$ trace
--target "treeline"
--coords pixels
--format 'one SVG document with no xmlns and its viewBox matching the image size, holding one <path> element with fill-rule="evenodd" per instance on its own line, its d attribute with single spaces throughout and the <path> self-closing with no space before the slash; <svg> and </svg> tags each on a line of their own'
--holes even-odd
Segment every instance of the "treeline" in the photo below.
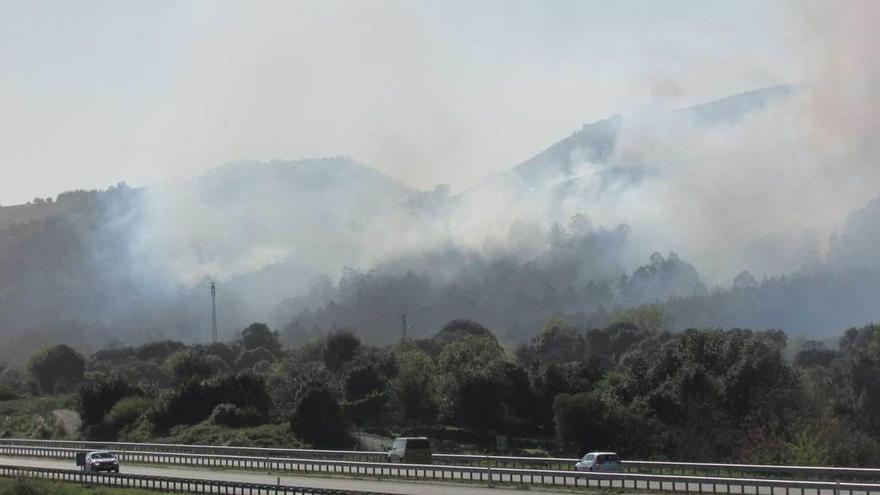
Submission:
<svg viewBox="0 0 880 495">
<path fill-rule="evenodd" d="M 274 437 L 251 438 L 252 443 L 354 448 L 353 430 L 400 434 L 427 434 L 438 441 L 490 445 L 496 435 L 510 435 L 518 446 L 549 445 L 551 451 L 569 456 L 588 450 L 613 449 L 628 458 L 865 466 L 880 460 L 880 325 L 848 329 L 835 349 L 812 341 L 786 360 L 787 337 L 782 331 L 693 330 L 677 333 L 660 330 L 655 306 L 628 313 L 605 328 L 578 328 L 562 320 L 552 320 L 525 345 L 505 350 L 490 330 L 475 321 L 453 320 L 428 339 L 406 340 L 383 348 L 364 345 L 353 331 L 341 330 L 291 349 L 282 348 L 277 334 L 261 323 L 250 325 L 235 342 L 190 346 L 175 342 L 159 342 L 139 347 L 102 350 L 87 358 L 63 345 L 33 355 L 23 372 L 10 369 L 0 373 L 2 398 L 68 392 L 76 395 L 83 421 L 82 436 L 94 439 L 144 441 L 197 430 L 213 432 L 212 441 L 230 441 L 216 432 L 250 432 L 272 427 Z"/>
</svg>

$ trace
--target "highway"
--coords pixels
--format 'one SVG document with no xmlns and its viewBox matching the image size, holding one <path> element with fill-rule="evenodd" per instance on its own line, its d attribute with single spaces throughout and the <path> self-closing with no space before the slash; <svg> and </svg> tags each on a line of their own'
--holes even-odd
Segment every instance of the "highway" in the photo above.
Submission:
<svg viewBox="0 0 880 495">
<path fill-rule="evenodd" d="M 121 472 L 126 473 L 173 477 L 275 484 L 279 478 L 282 485 L 291 485 L 308 487 L 369 492 L 379 492 L 406 495 L 439 495 L 453 492 L 462 495 L 522 495 L 524 490 L 513 488 L 493 488 L 463 484 L 451 484 L 447 482 L 438 485 L 425 482 L 394 481 L 353 479 L 338 477 L 316 477 L 294 476 L 286 474 L 272 474 L 227 470 L 215 471 L 197 468 L 145 466 L 124 464 L 121 468 Z M 0 457 L 0 464 L 75 470 L 76 466 L 70 461 L 57 460 L 38 458 Z M 560 493 L 561 489 L 530 487 L 529 493 Z"/>
</svg>

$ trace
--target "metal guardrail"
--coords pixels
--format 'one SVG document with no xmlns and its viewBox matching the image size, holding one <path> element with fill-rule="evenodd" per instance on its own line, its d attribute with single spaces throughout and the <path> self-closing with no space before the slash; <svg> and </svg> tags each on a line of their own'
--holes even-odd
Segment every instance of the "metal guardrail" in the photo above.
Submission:
<svg viewBox="0 0 880 495">
<path fill-rule="evenodd" d="M 729 476 L 764 475 L 819 480 L 863 480 L 880 481 L 880 469 L 868 468 L 768 465 L 650 461 L 622 461 L 625 472 L 638 473 L 696 475 L 711 474 Z M 579 459 L 575 458 L 561 458 L 494 456 L 448 454 L 433 454 L 433 458 L 446 464 L 459 465 L 491 465 L 495 467 L 539 468 L 563 470 L 572 469 Z"/>
<path fill-rule="evenodd" d="M 735 495 L 835 495 L 872 495 L 880 493 L 880 484 L 848 483 L 821 481 L 803 481 L 633 474 L 627 473 L 585 473 L 565 471 L 540 471 L 514 470 L 501 468 L 484 470 L 493 482 L 507 481 L 524 485 L 526 477 L 540 478 L 543 485 L 560 485 L 556 480 L 568 480 L 560 484 L 567 487 L 581 487 L 604 488 L 645 491 L 668 491 L 680 493 L 719 493 Z M 141 488 L 170 492 L 238 494 L 238 493 L 323 495 L 332 494 L 365 494 L 369 492 L 289 486 L 283 485 L 211 480 L 195 478 L 180 478 L 151 475 L 117 474 L 102 474 L 60 469 L 20 466 L 0 465 L 0 476 L 11 477 L 37 477 L 70 482 L 96 484 L 107 486 Z M 437 467 L 428 465 L 423 466 L 403 465 L 402 469 L 433 469 Z M 528 484 L 539 484 L 533 480 Z"/>
<path fill-rule="evenodd" d="M 108 450 L 129 452 L 182 453 L 270 458 L 278 457 L 301 459 L 338 460 L 372 462 L 387 462 L 386 452 L 266 448 L 145 443 L 101 442 L 23 439 L 0 439 L 0 447 L 41 447 L 52 448 L 63 447 L 84 450 Z M 641 474 L 664 474 L 725 476 L 730 477 L 760 476 L 834 481 L 843 480 L 880 481 L 880 469 L 863 468 L 794 466 L 644 461 L 623 461 L 624 471 Z M 495 456 L 448 454 L 433 454 L 434 461 L 445 466 L 461 466 L 498 469 L 502 468 L 525 469 L 572 470 L 578 459 L 562 458 Z"/>
<path fill-rule="evenodd" d="M 538 486 L 610 488 L 688 492 L 754 495 L 792 495 L 791 490 L 795 490 L 794 495 L 863 495 L 880 494 L 880 484 L 825 481 L 786 480 L 753 478 L 683 476 L 650 474 L 585 472 L 538 469 L 520 469 L 464 466 L 375 463 L 364 462 L 264 457 L 129 451 L 115 451 L 122 461 L 179 466 L 230 469 L 255 469 L 263 471 L 401 479 L 440 482 L 476 482 L 492 484 L 513 484 L 523 486 Z M 77 449 L 15 446 L 0 446 L 0 454 L 72 459 Z"/>
<path fill-rule="evenodd" d="M 0 476 L 10 478 L 37 478 L 55 481 L 115 487 L 135 488 L 167 492 L 186 493 L 238 494 L 305 495 L 394 495 L 383 493 L 283 485 L 279 483 L 270 484 L 239 482 L 129 474 L 104 474 L 58 469 L 21 466 L 0 465 Z"/>
<path fill-rule="evenodd" d="M 0 446 L 10 445 L 44 447 L 65 447 L 83 450 L 145 451 L 158 452 L 239 455 L 251 455 L 261 457 L 289 457 L 323 459 L 374 461 L 387 460 L 387 452 L 381 451 L 354 451 L 276 448 L 225 446 L 149 443 L 109 442 L 54 440 L 32 439 L 8 439 L 0 439 Z"/>
</svg>

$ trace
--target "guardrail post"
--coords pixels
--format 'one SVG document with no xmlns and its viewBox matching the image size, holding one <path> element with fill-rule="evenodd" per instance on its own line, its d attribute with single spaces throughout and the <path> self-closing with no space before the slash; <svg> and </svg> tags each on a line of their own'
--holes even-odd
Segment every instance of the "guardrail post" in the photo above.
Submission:
<svg viewBox="0 0 880 495">
<path fill-rule="evenodd" d="M 488 485 L 490 488 L 493 487 L 492 473 L 491 470 L 491 461 L 490 456 L 486 455 L 485 458 L 486 460 L 487 478 Z"/>
</svg>

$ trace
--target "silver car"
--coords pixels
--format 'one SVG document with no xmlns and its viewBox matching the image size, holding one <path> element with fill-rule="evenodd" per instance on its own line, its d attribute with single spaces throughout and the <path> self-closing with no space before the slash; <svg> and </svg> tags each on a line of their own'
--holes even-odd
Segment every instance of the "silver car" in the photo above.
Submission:
<svg viewBox="0 0 880 495">
<path fill-rule="evenodd" d="M 583 456 L 581 460 L 576 463 L 574 467 L 578 471 L 607 472 L 622 472 L 622 465 L 619 457 L 616 453 L 610 452 L 591 452 Z"/>
<path fill-rule="evenodd" d="M 93 472 L 104 471 L 119 473 L 119 461 L 117 456 L 109 452 L 103 451 L 91 452 L 84 454 L 77 455 L 77 464 L 82 466 L 83 470 Z"/>
</svg>

